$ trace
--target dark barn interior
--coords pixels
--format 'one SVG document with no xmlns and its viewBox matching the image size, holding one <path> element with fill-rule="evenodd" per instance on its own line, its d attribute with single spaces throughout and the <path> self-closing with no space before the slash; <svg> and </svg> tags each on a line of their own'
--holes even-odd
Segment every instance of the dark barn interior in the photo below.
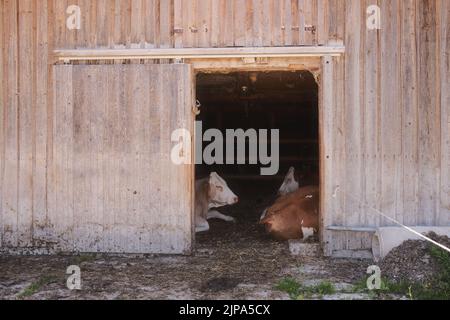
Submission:
<svg viewBox="0 0 450 320">
<path fill-rule="evenodd" d="M 225 179 L 230 187 L 240 198 L 239 204 L 231 207 L 222 208 L 218 210 L 236 218 L 237 222 L 236 226 L 220 221 L 210 221 L 212 233 L 230 232 L 230 228 L 238 229 L 244 226 L 253 230 L 258 230 L 257 225 L 262 210 L 271 203 L 289 168 L 293 165 L 300 177 L 300 185 L 309 185 L 319 181 L 318 96 L 318 87 L 313 75 L 307 71 L 295 71 L 291 72 L 241 72 L 225 73 L 198 73 L 196 81 L 197 100 L 201 103 L 201 112 L 197 119 L 202 122 L 203 132 L 210 128 L 219 129 L 225 138 L 225 129 L 279 129 L 280 144 L 279 149 L 280 164 L 278 173 L 273 176 L 262 176 L 260 172 L 261 164 L 253 165 L 248 164 L 221 165 L 196 165 L 196 179 L 207 176 L 209 172 L 215 171 Z M 245 149 L 248 156 L 248 141 Z M 203 148 L 210 143 L 204 141 Z M 226 149 L 224 141 L 224 154 Z M 268 148 L 270 154 L 270 144 Z"/>
</svg>

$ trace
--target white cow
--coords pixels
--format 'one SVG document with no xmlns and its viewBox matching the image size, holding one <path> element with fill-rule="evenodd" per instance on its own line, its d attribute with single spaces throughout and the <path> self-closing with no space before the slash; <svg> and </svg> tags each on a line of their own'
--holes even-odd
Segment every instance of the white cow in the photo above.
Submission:
<svg viewBox="0 0 450 320">
<path fill-rule="evenodd" d="M 277 193 L 278 196 L 283 196 L 294 192 L 298 190 L 299 188 L 299 183 L 298 179 L 295 174 L 295 168 L 291 166 L 287 174 L 284 179 L 284 180 Z M 262 213 L 260 218 L 261 222 L 266 216 L 268 207 Z"/>
<path fill-rule="evenodd" d="M 223 179 L 216 173 L 214 172 L 207 178 L 196 181 L 195 190 L 196 193 L 195 198 L 195 231 L 198 232 L 209 231 L 209 226 L 208 219 L 216 218 L 231 222 L 235 221 L 234 217 L 227 216 L 215 210 L 211 210 L 209 209 L 221 207 L 227 205 L 232 205 L 237 203 L 239 199 L 230 189 L 224 179 Z"/>
</svg>

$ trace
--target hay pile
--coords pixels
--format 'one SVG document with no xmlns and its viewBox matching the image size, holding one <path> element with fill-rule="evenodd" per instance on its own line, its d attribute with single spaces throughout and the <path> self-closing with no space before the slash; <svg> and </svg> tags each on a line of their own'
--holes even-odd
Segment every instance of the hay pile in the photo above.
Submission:
<svg viewBox="0 0 450 320">
<path fill-rule="evenodd" d="M 408 240 L 401 245 L 393 249 L 383 260 L 380 266 L 383 276 L 393 283 L 402 283 L 419 284 L 423 286 L 430 285 L 439 280 L 443 270 L 437 258 L 432 253 L 432 247 L 437 247 L 427 241 L 417 240 Z M 444 236 L 440 236 L 434 233 L 430 233 L 426 236 L 450 248 L 450 238 Z"/>
</svg>

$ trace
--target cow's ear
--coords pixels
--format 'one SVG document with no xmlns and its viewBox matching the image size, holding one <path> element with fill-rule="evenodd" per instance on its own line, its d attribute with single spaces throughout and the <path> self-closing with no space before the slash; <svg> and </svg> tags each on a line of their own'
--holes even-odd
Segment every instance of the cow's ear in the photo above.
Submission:
<svg viewBox="0 0 450 320">
<path fill-rule="evenodd" d="M 214 180 L 215 179 L 217 179 L 217 175 L 218 176 L 216 172 L 212 172 L 211 171 L 210 176 L 209 178 L 210 182 Z"/>
</svg>

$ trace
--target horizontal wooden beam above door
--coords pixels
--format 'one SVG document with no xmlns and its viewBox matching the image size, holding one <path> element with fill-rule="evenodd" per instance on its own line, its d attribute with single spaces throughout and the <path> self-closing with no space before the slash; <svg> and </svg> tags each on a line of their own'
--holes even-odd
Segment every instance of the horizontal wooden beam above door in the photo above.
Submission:
<svg viewBox="0 0 450 320">
<path fill-rule="evenodd" d="M 219 48 L 180 48 L 158 49 L 73 49 L 64 50 L 66 49 L 55 50 L 54 54 L 57 60 L 67 62 L 81 60 L 103 60 L 126 59 L 193 59 L 236 58 L 263 58 L 280 57 L 331 56 L 339 56 L 345 53 L 345 46 L 293 46 L 291 47 L 241 47 Z"/>
</svg>

